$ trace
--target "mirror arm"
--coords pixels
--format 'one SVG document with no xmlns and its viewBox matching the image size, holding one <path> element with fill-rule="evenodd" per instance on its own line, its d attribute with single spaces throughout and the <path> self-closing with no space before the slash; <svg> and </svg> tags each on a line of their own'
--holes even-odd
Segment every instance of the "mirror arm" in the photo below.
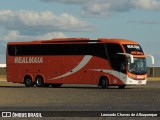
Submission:
<svg viewBox="0 0 160 120">
<path fill-rule="evenodd" d="M 126 55 L 124 56 L 130 57 L 131 61 L 131 63 L 134 63 L 133 55 L 126 53 L 116 53 L 120 55 Z"/>
<path fill-rule="evenodd" d="M 146 57 L 150 57 L 152 61 L 152 64 L 154 64 L 154 57 L 151 55 L 145 54 Z"/>
</svg>

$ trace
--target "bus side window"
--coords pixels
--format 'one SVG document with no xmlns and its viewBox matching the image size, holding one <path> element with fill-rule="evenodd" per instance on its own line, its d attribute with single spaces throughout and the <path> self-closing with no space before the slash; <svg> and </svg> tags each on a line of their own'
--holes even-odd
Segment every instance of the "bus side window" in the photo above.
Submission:
<svg viewBox="0 0 160 120">
<path fill-rule="evenodd" d="M 16 47 L 15 45 L 9 45 L 8 48 L 8 53 L 11 57 L 12 56 L 16 55 L 16 50 L 17 52 Z"/>
<path fill-rule="evenodd" d="M 120 45 L 118 44 L 110 43 L 108 43 L 106 44 L 107 48 L 108 55 L 110 62 L 111 66 L 114 70 L 121 71 L 121 64 L 124 63 L 125 63 L 125 56 L 119 55 L 116 53 L 123 53 L 123 51 Z"/>
</svg>

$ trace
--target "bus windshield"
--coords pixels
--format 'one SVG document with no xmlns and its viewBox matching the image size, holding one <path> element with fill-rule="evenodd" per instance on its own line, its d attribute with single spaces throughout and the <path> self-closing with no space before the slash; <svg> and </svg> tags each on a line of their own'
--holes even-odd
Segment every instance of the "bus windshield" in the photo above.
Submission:
<svg viewBox="0 0 160 120">
<path fill-rule="evenodd" d="M 128 70 L 130 73 L 137 74 L 146 74 L 147 72 L 146 63 L 146 59 L 144 58 L 134 58 L 134 63 L 131 63 L 131 61 L 129 57 L 128 59 Z"/>
</svg>

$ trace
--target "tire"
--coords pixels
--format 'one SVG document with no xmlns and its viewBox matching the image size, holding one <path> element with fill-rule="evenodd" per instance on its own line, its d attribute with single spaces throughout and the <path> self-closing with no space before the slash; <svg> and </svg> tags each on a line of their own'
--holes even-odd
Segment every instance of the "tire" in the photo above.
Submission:
<svg viewBox="0 0 160 120">
<path fill-rule="evenodd" d="M 124 89 L 125 87 L 125 85 L 119 85 L 118 88 L 120 89 Z"/>
<path fill-rule="evenodd" d="M 109 85 L 108 80 L 106 77 L 102 77 L 101 80 L 101 85 L 102 89 L 107 89 Z"/>
<path fill-rule="evenodd" d="M 26 87 L 33 87 L 34 85 L 33 81 L 32 83 L 32 78 L 29 76 L 28 76 L 24 78 L 24 83 Z"/>
<path fill-rule="evenodd" d="M 63 85 L 61 84 L 51 84 L 52 87 L 57 88 L 61 87 Z"/>
<path fill-rule="evenodd" d="M 35 83 L 37 87 L 44 87 L 44 81 L 42 77 L 41 76 L 37 76 L 35 80 Z"/>
</svg>

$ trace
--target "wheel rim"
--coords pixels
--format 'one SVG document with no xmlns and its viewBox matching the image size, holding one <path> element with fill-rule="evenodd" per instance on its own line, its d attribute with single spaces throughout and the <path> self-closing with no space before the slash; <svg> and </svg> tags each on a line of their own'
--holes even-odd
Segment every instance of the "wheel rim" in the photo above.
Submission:
<svg viewBox="0 0 160 120">
<path fill-rule="evenodd" d="M 33 83 L 31 78 L 30 77 L 26 77 L 24 80 L 24 83 L 26 87 L 33 87 L 34 84 Z"/>
<path fill-rule="evenodd" d="M 102 78 L 101 83 L 101 87 L 104 88 L 108 88 L 108 79 L 106 78 Z"/>
<path fill-rule="evenodd" d="M 42 85 L 42 79 L 41 78 L 37 78 L 37 85 Z"/>
<path fill-rule="evenodd" d="M 31 80 L 29 79 L 27 79 L 26 82 L 27 85 L 30 85 L 31 84 Z"/>
<path fill-rule="evenodd" d="M 36 80 L 36 84 L 38 87 L 42 87 L 44 83 L 43 80 L 43 78 L 39 77 L 37 77 Z"/>
</svg>

